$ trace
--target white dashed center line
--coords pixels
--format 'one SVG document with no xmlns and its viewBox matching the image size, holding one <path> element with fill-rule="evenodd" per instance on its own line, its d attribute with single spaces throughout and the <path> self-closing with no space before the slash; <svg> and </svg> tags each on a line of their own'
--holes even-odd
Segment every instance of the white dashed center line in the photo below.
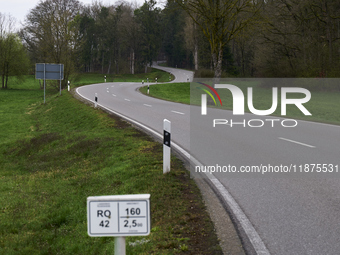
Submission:
<svg viewBox="0 0 340 255">
<path fill-rule="evenodd" d="M 182 115 L 184 115 L 186 114 L 181 112 L 175 111 L 171 111 L 171 112 Z"/>
<path fill-rule="evenodd" d="M 288 139 L 280 137 L 279 138 L 279 139 L 293 143 L 301 145 L 312 148 L 314 148 L 316 147 L 308 144 L 303 143 Z"/>
</svg>

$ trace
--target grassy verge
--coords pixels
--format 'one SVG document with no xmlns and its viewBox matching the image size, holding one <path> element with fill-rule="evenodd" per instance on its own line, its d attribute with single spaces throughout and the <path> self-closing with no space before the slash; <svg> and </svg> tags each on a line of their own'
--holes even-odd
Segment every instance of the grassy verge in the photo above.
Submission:
<svg viewBox="0 0 340 255">
<path fill-rule="evenodd" d="M 147 193 L 151 193 L 151 206 L 152 228 L 151 235 L 144 237 L 127 237 L 127 254 L 221 254 L 213 226 L 202 203 L 199 191 L 179 160 L 172 158 L 172 172 L 167 175 L 162 175 L 162 146 L 128 124 L 97 109 L 93 109 L 75 99 L 65 91 L 59 97 L 49 90 L 47 104 L 42 104 L 42 91 L 37 88 L 36 80 L 31 79 L 20 88 L 9 90 L 0 90 L 0 116 L 1 120 L 0 163 L 0 254 L 114 254 L 114 238 L 95 238 L 87 236 L 86 197 L 91 196 Z"/>
<path fill-rule="evenodd" d="M 117 75 L 97 74 L 91 73 L 87 74 L 83 74 L 73 75 L 71 78 L 71 83 L 76 86 L 83 85 L 99 83 L 103 83 L 104 81 L 104 75 L 106 75 L 107 82 L 142 82 L 144 80 L 145 83 L 149 78 L 149 82 L 155 82 L 156 77 L 158 82 L 168 82 L 169 80 L 169 73 L 156 69 L 152 68 L 150 72 L 146 73 L 137 74 L 131 75 L 133 74 L 121 74 Z M 173 79 L 173 77 L 170 78 Z"/>
<path fill-rule="evenodd" d="M 311 112 L 312 116 L 305 116 L 295 105 L 287 105 L 287 118 L 292 118 L 340 125 L 340 111 L 339 104 L 340 92 L 329 92 L 311 91 L 312 96 L 310 101 L 303 105 Z M 190 83 L 170 83 L 166 84 L 154 85 L 150 86 L 150 96 L 151 96 L 166 100 L 183 103 L 190 104 Z M 243 90 L 244 95 L 247 95 L 247 87 L 253 87 L 253 100 L 255 108 L 261 110 L 261 109 L 265 110 L 270 108 L 272 104 L 272 89 L 264 88 L 255 83 L 243 82 L 236 85 Z M 218 92 L 222 99 L 223 104 L 222 108 L 230 110 L 232 109 L 232 94 L 227 90 L 220 89 Z M 191 104 L 200 105 L 200 95 L 202 91 L 198 89 L 192 89 L 191 93 Z M 280 98 L 280 94 L 279 94 L 277 110 L 273 114 L 273 116 L 281 116 Z M 290 94 L 288 98 L 298 98 L 299 95 Z M 250 112 L 246 102 L 245 104 L 245 111 Z M 146 94 L 146 87 L 142 87 L 141 91 Z"/>
<path fill-rule="evenodd" d="M 149 95 L 158 98 L 175 102 L 190 104 L 190 83 L 167 83 L 163 84 L 151 85 L 149 89 Z M 145 87 L 140 88 L 140 91 L 145 94 L 147 94 L 147 86 L 143 86 Z"/>
</svg>

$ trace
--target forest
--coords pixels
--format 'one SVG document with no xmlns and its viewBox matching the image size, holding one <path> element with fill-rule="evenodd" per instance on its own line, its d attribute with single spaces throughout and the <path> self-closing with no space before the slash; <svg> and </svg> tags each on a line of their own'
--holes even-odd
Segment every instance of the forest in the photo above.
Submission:
<svg viewBox="0 0 340 255">
<path fill-rule="evenodd" d="M 8 16 L 0 13 L 0 72 L 4 84 L 6 75 L 15 75 L 23 70 L 16 70 L 17 63 L 11 62 L 11 54 L 23 54 L 23 49 L 29 60 L 31 73 L 34 73 L 34 63 L 65 63 L 65 82 L 71 74 L 88 72 L 105 74 L 136 73 L 146 72 L 153 61 L 165 61 L 169 66 L 194 70 L 197 77 L 340 77 L 340 2 L 336 0 L 215 0 L 167 0 L 163 8 L 158 7 L 156 0 L 148 0 L 141 6 L 124 1 L 118 1 L 110 6 L 97 1 L 87 6 L 76 0 L 43 0 L 30 10 L 20 31 L 14 31 L 8 24 Z M 13 42 L 18 45 L 17 50 L 8 53 Z"/>
</svg>

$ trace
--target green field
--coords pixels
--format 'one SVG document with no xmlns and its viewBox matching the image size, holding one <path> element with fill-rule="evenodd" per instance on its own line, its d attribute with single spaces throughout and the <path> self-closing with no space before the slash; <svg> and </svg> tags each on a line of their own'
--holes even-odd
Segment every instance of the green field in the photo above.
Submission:
<svg viewBox="0 0 340 255">
<path fill-rule="evenodd" d="M 287 118 L 292 118 L 340 125 L 340 109 L 339 105 L 340 99 L 340 92 L 311 91 L 311 100 L 304 105 L 313 116 L 306 116 L 294 105 L 287 105 Z M 188 104 L 199 105 L 200 103 L 200 95 L 203 91 L 194 87 L 190 91 L 190 83 L 170 83 L 168 84 L 150 85 L 150 96 L 166 100 Z M 272 90 L 261 86 L 252 82 L 240 82 L 237 86 L 242 89 L 244 95 L 247 95 L 247 87 L 253 87 L 253 100 L 255 109 L 264 110 L 271 108 L 272 103 Z M 228 90 L 219 89 L 218 92 L 223 102 L 223 108 L 218 103 L 217 107 L 230 110 L 232 109 L 232 95 Z M 272 116 L 281 116 L 280 97 L 279 93 L 278 100 L 278 105 L 277 109 Z M 290 94 L 288 98 L 296 97 L 298 99 L 299 95 Z M 146 94 L 147 88 L 143 87 L 141 91 Z M 250 112 L 247 106 L 245 102 L 245 111 Z"/>
<path fill-rule="evenodd" d="M 141 82 L 141 84 L 144 79 L 145 84 L 148 78 L 150 83 L 151 82 L 155 82 L 156 78 L 158 82 L 168 82 L 170 76 L 172 80 L 174 76 L 171 76 L 167 73 L 166 72 L 151 68 L 149 73 L 131 74 L 119 74 L 115 75 L 111 74 L 110 75 L 104 74 L 91 73 L 87 74 L 76 74 L 71 76 L 71 83 L 76 86 L 89 84 L 102 83 L 104 82 L 104 76 L 106 76 L 107 82 Z"/>
<path fill-rule="evenodd" d="M 166 83 L 164 84 L 150 85 L 149 90 L 149 95 L 158 98 L 175 102 L 190 104 L 190 83 Z M 147 94 L 147 86 L 143 86 L 145 87 L 140 88 L 140 91 L 145 94 Z"/>
<path fill-rule="evenodd" d="M 151 235 L 144 237 L 128 237 L 126 242 L 127 246 L 127 254 L 221 254 L 213 226 L 202 202 L 200 192 L 180 161 L 172 157 L 172 171 L 164 176 L 162 172 L 162 146 L 124 121 L 78 101 L 68 91 L 63 91 L 61 97 L 54 89 L 48 88 L 46 104 L 43 104 L 43 93 L 34 77 L 28 77 L 24 83 L 20 82 L 13 84 L 9 90 L 0 90 L 0 212 L 0 254 L 114 254 L 114 239 L 109 237 L 94 238 L 87 235 L 86 197 L 91 196 L 151 193 L 151 208 L 152 226 Z M 81 76 L 78 82 L 91 83 L 97 82 L 94 74 L 92 80 Z"/>
</svg>

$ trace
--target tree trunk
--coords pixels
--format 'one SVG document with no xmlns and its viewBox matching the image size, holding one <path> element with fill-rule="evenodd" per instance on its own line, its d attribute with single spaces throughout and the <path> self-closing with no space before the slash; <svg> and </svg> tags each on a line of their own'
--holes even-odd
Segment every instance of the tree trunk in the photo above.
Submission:
<svg viewBox="0 0 340 255">
<path fill-rule="evenodd" d="M 104 74 L 104 51 L 102 54 L 102 74 Z"/>
<path fill-rule="evenodd" d="M 196 32 L 197 27 L 196 29 L 197 24 L 194 21 L 193 23 L 194 39 L 194 58 L 195 70 L 196 72 L 199 68 L 198 59 L 198 37 L 195 32 Z"/>
<path fill-rule="evenodd" d="M 111 59 L 111 57 L 109 61 L 109 65 L 108 69 L 107 74 L 110 74 L 111 62 L 112 62 Z"/>
<path fill-rule="evenodd" d="M 218 84 L 220 80 L 222 73 L 222 64 L 223 52 L 223 48 L 220 44 L 218 51 L 219 52 L 213 52 L 212 54 L 212 58 L 214 70 L 213 88 L 214 87 L 215 89 L 215 84 Z M 210 98 L 208 98 L 207 103 L 209 105 L 214 105 L 214 103 L 212 99 Z"/>
<path fill-rule="evenodd" d="M 4 85 L 4 81 L 5 79 L 4 80 L 5 77 L 3 73 L 2 75 L 2 89 L 6 88 L 5 87 Z"/>
<path fill-rule="evenodd" d="M 5 83 L 5 87 L 3 88 L 7 89 L 8 87 L 8 75 L 6 75 Z"/>
<path fill-rule="evenodd" d="M 5 84 L 4 88 L 7 89 L 8 88 L 8 84 L 9 70 L 9 62 L 6 62 L 5 73 Z"/>
<path fill-rule="evenodd" d="M 220 79 L 222 74 L 222 67 L 223 49 L 221 45 L 220 44 L 218 51 L 219 52 L 214 52 L 212 55 L 214 70 L 214 75 L 215 83 L 219 82 Z"/>
<path fill-rule="evenodd" d="M 199 67 L 198 64 L 198 46 L 196 42 L 195 41 L 194 50 L 194 59 L 195 67 L 195 71 L 197 71 Z"/>
<path fill-rule="evenodd" d="M 135 53 L 134 49 L 132 49 L 132 53 L 131 64 L 131 74 L 135 74 L 134 66 L 135 64 Z"/>
</svg>

